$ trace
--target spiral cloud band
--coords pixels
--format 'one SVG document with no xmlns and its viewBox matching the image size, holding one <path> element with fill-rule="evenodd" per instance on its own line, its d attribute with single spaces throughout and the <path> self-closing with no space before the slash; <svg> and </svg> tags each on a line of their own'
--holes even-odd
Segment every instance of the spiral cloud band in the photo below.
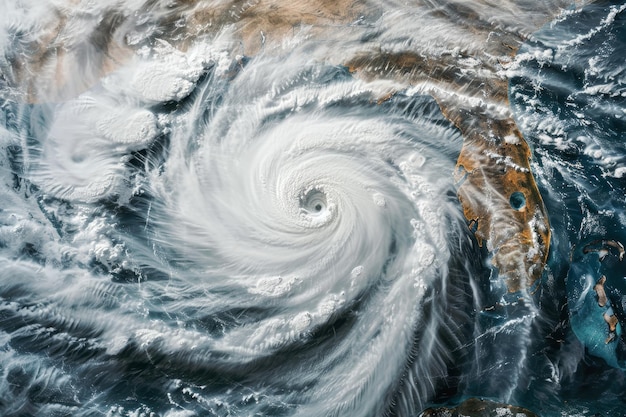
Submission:
<svg viewBox="0 0 626 417">
<path fill-rule="evenodd" d="M 278 77 L 259 76 L 252 61 L 233 83 L 217 90 L 211 82 L 179 118 L 202 121 L 198 123 L 178 123 L 172 134 L 172 147 L 162 172 L 157 173 L 150 222 L 155 226 L 153 239 L 174 263 L 180 277 L 207 294 L 202 314 L 225 314 L 235 306 L 243 312 L 221 324 L 219 335 L 206 341 L 207 362 L 217 355 L 222 366 L 241 366 L 253 363 L 275 363 L 295 349 L 305 355 L 296 375 L 291 369 L 276 373 L 262 367 L 265 377 L 282 387 L 295 383 L 307 387 L 294 392 L 293 402 L 308 402 L 301 415 L 325 415 L 343 411 L 365 415 L 389 407 L 378 396 L 381 390 L 391 392 L 410 364 L 416 329 L 425 328 L 435 333 L 447 320 L 436 313 L 426 319 L 419 303 L 433 283 L 448 280 L 450 255 L 470 241 L 461 241 L 465 228 L 451 178 L 439 174 L 453 169 L 461 137 L 442 117 L 432 99 L 421 96 L 398 97 L 388 103 L 376 104 L 377 86 L 364 86 L 339 67 L 292 68 L 293 73 L 286 72 L 284 62 Z M 440 360 L 436 340 L 428 340 L 434 351 L 424 354 L 424 362 Z M 215 111 L 204 104 L 215 102 L 214 93 L 221 95 L 221 106 Z M 238 91 L 258 92 L 242 98 Z M 329 333 L 341 332 L 344 336 L 331 339 Z M 277 64 L 263 62 L 265 70 Z M 280 86 L 289 76 L 289 88 Z"/>
</svg>

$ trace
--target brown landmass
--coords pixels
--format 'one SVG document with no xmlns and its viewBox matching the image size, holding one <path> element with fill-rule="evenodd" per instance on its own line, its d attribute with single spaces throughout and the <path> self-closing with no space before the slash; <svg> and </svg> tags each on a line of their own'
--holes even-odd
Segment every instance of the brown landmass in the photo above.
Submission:
<svg viewBox="0 0 626 417">
<path fill-rule="evenodd" d="M 605 290 L 604 285 L 606 281 L 606 277 L 603 275 L 597 282 L 594 287 L 594 291 L 596 292 L 598 299 L 598 304 L 601 308 L 605 306 L 607 302 L 607 298 Z"/>
<path fill-rule="evenodd" d="M 615 340 L 616 336 L 616 328 L 619 321 L 618 320 L 615 314 L 611 315 L 609 315 L 606 311 L 603 315 L 604 320 L 608 324 L 609 328 L 609 334 L 605 342 L 607 344 Z"/>
</svg>

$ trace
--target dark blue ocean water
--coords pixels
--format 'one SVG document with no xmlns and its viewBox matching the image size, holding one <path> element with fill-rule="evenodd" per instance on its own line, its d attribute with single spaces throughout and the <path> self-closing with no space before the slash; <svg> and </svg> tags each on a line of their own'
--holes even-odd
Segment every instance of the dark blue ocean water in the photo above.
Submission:
<svg viewBox="0 0 626 417">
<path fill-rule="evenodd" d="M 569 14 L 547 25 L 533 36 L 518 52 L 517 67 L 510 82 L 510 101 L 519 126 L 533 150 L 533 166 L 548 212 L 553 233 L 550 259 L 539 296 L 543 307 L 549 318 L 542 331 L 543 340 L 537 340 L 536 366 L 553 368 L 553 381 L 530 380 L 528 396 L 537 400 L 549 415 L 556 415 L 559 408 L 564 410 L 562 415 L 593 415 L 622 416 L 626 409 L 626 346 L 624 336 L 626 297 L 626 261 L 620 261 L 618 249 L 601 241 L 612 240 L 626 242 L 626 79 L 626 13 L 624 2 L 598 2 L 579 11 Z M 605 287 L 609 303 L 600 308 L 594 286 L 603 274 L 606 278 Z M 608 342 L 609 328 L 603 317 L 604 312 L 619 319 L 614 339 Z"/>
</svg>

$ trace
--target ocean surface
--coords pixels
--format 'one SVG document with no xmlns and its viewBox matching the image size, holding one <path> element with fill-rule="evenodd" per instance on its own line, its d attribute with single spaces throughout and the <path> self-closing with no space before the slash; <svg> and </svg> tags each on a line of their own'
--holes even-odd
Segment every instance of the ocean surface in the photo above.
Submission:
<svg viewBox="0 0 626 417">
<path fill-rule="evenodd" d="M 271 2 L 206 2 L 203 9 L 192 1 L 0 1 L 0 416 L 308 416 L 418 416 L 426 407 L 453 406 L 473 396 L 525 407 L 543 417 L 626 416 L 626 260 L 622 260 L 626 231 L 626 3 L 602 1 L 577 6 L 558 1 L 482 2 L 430 1 L 360 6 L 341 1 L 335 6 L 279 6 Z M 477 102 L 495 117 L 512 117 L 533 151 L 530 166 L 544 201 L 552 236 L 547 264 L 537 286 L 511 293 L 491 261 L 493 254 L 476 240 L 458 197 L 454 174 L 465 137 L 446 115 L 453 106 Z M 347 62 L 356 56 L 380 63 L 364 78 Z M 505 54 L 490 46 L 494 38 L 517 44 Z M 505 90 L 488 95 L 484 85 L 496 78 Z M 527 202 L 510 199 L 516 211 Z M 600 302 L 600 277 L 607 301 Z"/>
<path fill-rule="evenodd" d="M 563 415 L 622 415 L 624 408 L 626 346 L 622 335 L 626 308 L 626 266 L 615 247 L 598 244 L 598 240 L 626 241 L 626 144 L 626 69 L 622 50 L 626 45 L 626 4 L 600 2 L 577 12 L 568 13 L 538 31 L 519 51 L 517 59 L 520 64 L 510 82 L 510 100 L 518 123 L 534 152 L 533 168 L 548 210 L 553 233 L 551 254 L 544 279 L 550 288 L 542 303 L 561 321 L 549 337 L 556 345 L 547 344 L 544 348 L 551 363 L 545 365 L 553 372 L 548 384 L 557 383 L 560 387 L 559 396 L 565 410 Z M 611 307 L 619 320 L 615 340 L 607 343 L 606 324 L 602 316 Z M 594 287 L 601 275 L 606 277 L 605 289 L 609 300 L 606 306 L 599 307 Z M 608 252 L 603 259 L 595 250 L 602 246 Z"/>
</svg>

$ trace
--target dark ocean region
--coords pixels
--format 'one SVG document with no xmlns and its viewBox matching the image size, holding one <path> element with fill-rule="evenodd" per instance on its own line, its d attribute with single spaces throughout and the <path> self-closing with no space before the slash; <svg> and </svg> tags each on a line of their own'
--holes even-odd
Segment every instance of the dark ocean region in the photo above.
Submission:
<svg viewBox="0 0 626 417">
<path fill-rule="evenodd" d="M 510 101 L 520 128 L 533 150 L 533 168 L 548 211 L 553 232 L 551 253 L 540 294 L 541 306 L 552 315 L 548 324 L 554 328 L 547 334 L 539 356 L 545 355 L 553 369 L 551 382 L 534 381 L 528 395 L 546 403 L 550 402 L 550 389 L 544 390 L 541 386 L 554 384 L 559 387 L 555 392 L 562 415 L 623 415 L 626 408 L 626 346 L 623 329 L 626 324 L 626 265 L 621 245 L 626 241 L 626 42 L 626 4 L 613 2 L 598 2 L 579 11 L 572 11 L 541 29 L 519 50 L 510 83 Z M 600 303 L 597 289 L 599 283 L 603 286 L 607 301 Z M 605 315 L 616 322 L 613 332 Z M 560 415 L 555 410 L 545 415 Z"/>
</svg>

